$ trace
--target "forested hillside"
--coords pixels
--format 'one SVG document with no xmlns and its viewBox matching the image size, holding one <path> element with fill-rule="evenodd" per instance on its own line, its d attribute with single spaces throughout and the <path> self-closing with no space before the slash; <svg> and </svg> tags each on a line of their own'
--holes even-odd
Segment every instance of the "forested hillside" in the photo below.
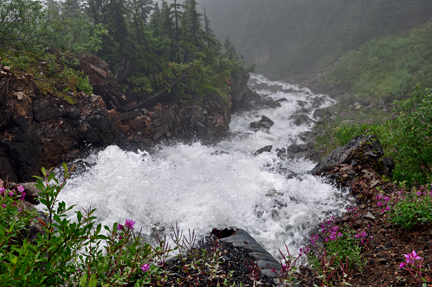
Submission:
<svg viewBox="0 0 432 287">
<path fill-rule="evenodd" d="M 332 66 L 344 55 L 348 52 L 357 49 L 365 43 L 385 37 L 399 36 L 404 37 L 408 35 L 410 30 L 418 27 L 428 21 L 432 15 L 432 6 L 429 0 L 414 0 L 410 1 L 400 0 L 389 1 L 381 0 L 346 1 L 336 0 L 274 0 L 270 1 L 254 0 L 223 0 L 217 1 L 205 0 L 201 3 L 206 7 L 210 18 L 215 26 L 216 35 L 221 38 L 229 37 L 238 48 L 239 52 L 244 55 L 247 62 L 257 63 L 257 71 L 274 78 L 298 81 L 303 80 L 320 69 Z M 378 61 L 393 61 L 393 54 L 390 58 L 380 59 L 380 55 L 377 51 Z M 386 44 L 382 42 L 378 49 L 386 48 Z M 423 27 L 431 33 L 430 26 Z M 399 47 L 403 41 L 399 41 Z M 410 49 L 409 45 L 404 49 Z M 387 50 L 385 54 L 391 54 Z M 351 60 L 354 54 L 350 54 Z"/>
<path fill-rule="evenodd" d="M 58 1 L 6 0 L 0 2 L 0 48 L 2 65 L 32 73 L 38 73 L 38 62 L 50 66 L 55 58 L 57 66 L 51 65 L 52 72 L 44 73 L 43 77 L 77 74 L 78 61 L 90 54 L 96 54 L 107 62 L 117 82 L 121 85 L 123 92 L 138 97 L 148 98 L 162 91 L 167 91 L 179 98 L 214 93 L 226 96 L 228 86 L 227 79 L 234 79 L 246 70 L 229 41 L 224 47 L 215 37 L 208 19 L 198 12 L 196 0 L 177 1 L 171 4 L 164 2 L 160 5 L 152 0 L 126 0 L 122 1 L 106 0 L 76 0 Z M 11 47 L 20 53 L 12 56 L 10 51 Z M 54 85 L 51 92 L 61 92 Z"/>
</svg>

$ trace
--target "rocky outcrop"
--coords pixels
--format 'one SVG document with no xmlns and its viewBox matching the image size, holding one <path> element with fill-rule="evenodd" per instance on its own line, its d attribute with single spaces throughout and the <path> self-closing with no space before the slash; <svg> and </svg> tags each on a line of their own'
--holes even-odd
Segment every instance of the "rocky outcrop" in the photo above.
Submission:
<svg viewBox="0 0 432 287">
<path fill-rule="evenodd" d="M 41 167 L 50 168 L 85 155 L 92 148 L 101 148 L 115 143 L 125 149 L 144 149 L 166 140 L 184 140 L 199 139 L 210 141 L 223 136 L 228 130 L 232 112 L 251 107 L 251 102 L 260 100 L 259 96 L 251 91 L 247 86 L 249 75 L 245 74 L 231 87 L 228 100 L 222 98 L 218 95 L 207 95 L 197 102 L 178 99 L 168 93 L 164 97 L 145 105 L 136 105 L 136 96 L 122 94 L 107 64 L 98 57 L 89 56 L 81 60 L 79 67 L 87 75 L 94 90 L 94 95 L 87 95 L 82 92 L 75 94 L 68 92 L 69 101 L 56 94 L 43 92 L 39 90 L 37 81 L 30 75 L 11 72 L 9 67 L 0 67 L 0 151 L 0 178 L 15 182 L 33 181 L 32 175 L 38 175 Z"/>
<path fill-rule="evenodd" d="M 81 154 L 84 149 L 90 144 L 94 147 L 109 145 L 121 138 L 121 133 L 116 129 L 117 119 L 111 115 L 101 97 L 94 95 L 90 96 L 83 93 L 74 96 L 79 101 L 74 105 L 57 96 L 51 95 L 46 96 L 39 91 L 35 82 L 30 75 L 19 75 L 8 72 L 0 74 L 0 88 L 1 92 L 0 107 L 0 113 L 7 116 L 2 116 L 0 122 L 0 177 L 15 182 L 32 180 L 32 175 L 38 175 L 42 166 L 49 168 L 57 165 L 63 161 L 69 161 Z"/>
<path fill-rule="evenodd" d="M 230 116 L 227 106 L 215 104 L 215 102 L 204 100 L 201 106 L 196 105 L 184 100 L 177 100 L 165 104 L 160 102 L 147 111 L 143 111 L 141 115 L 123 121 L 123 128 L 129 142 L 139 145 L 144 143 L 148 146 L 152 146 L 162 141 L 171 140 L 187 140 L 194 139 L 211 140 L 222 137 L 228 131 L 229 127 Z"/>
<path fill-rule="evenodd" d="M 358 136 L 351 140 L 347 145 L 336 149 L 322 159 L 318 165 L 310 172 L 314 175 L 318 175 L 333 179 L 350 187 L 354 181 L 365 174 L 373 172 L 380 176 L 384 175 L 388 178 L 392 178 L 392 171 L 395 165 L 390 157 L 384 157 L 384 152 L 381 145 L 375 135 L 370 135 L 368 136 Z"/>
</svg>

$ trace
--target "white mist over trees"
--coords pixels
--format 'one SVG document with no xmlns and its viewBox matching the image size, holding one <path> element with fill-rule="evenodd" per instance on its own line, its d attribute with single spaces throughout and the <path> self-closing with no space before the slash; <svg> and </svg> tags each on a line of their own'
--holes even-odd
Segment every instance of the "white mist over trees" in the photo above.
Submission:
<svg viewBox="0 0 432 287">
<path fill-rule="evenodd" d="M 306 78 L 318 68 L 323 68 L 333 65 L 342 55 L 351 50 L 357 48 L 371 40 L 386 36 L 394 36 L 406 34 L 409 30 L 426 22 L 432 15 L 432 6 L 428 0 L 414 0 L 410 1 L 400 0 L 389 1 L 383 0 L 350 1 L 328 0 L 274 0 L 270 1 L 254 0 L 201 0 L 201 6 L 207 8 L 208 15 L 220 40 L 228 36 L 238 49 L 239 53 L 244 55 L 247 62 L 257 63 L 257 71 L 265 74 L 274 78 L 284 78 L 294 80 L 301 80 Z"/>
</svg>

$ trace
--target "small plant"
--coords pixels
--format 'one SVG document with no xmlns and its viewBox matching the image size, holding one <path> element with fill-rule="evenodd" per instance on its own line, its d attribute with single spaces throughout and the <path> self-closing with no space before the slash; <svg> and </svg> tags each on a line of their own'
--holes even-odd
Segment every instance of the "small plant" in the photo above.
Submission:
<svg viewBox="0 0 432 287">
<path fill-rule="evenodd" d="M 308 260 L 311 268 L 315 270 L 322 283 L 327 285 L 333 276 L 336 276 L 345 283 L 349 273 L 353 271 L 363 272 L 367 262 L 361 254 L 362 249 L 361 245 L 365 245 L 368 241 L 368 235 L 366 231 L 356 233 L 351 228 L 350 224 L 346 224 L 342 227 L 335 225 L 335 220 L 333 216 L 331 219 L 325 221 L 321 226 L 321 231 L 325 236 L 324 241 L 324 245 L 316 251 L 307 253 Z M 349 220 L 354 220 L 357 216 L 357 208 L 349 208 Z M 314 234 L 311 239 L 312 246 L 316 244 L 319 236 Z"/>
<path fill-rule="evenodd" d="M 402 262 L 399 267 L 407 271 L 415 278 L 418 283 L 427 282 L 432 283 L 432 278 L 426 275 L 422 276 L 422 272 L 426 272 L 425 271 L 421 266 L 424 260 L 424 259 L 417 255 L 418 254 L 414 251 L 411 252 L 413 253 L 405 254 L 404 255 L 406 262 Z"/>
<path fill-rule="evenodd" d="M 387 200 L 385 203 L 391 202 L 391 209 L 389 205 L 385 208 L 389 210 L 389 221 L 399 225 L 406 229 L 410 229 L 419 224 L 424 224 L 432 221 L 432 190 L 428 190 L 423 187 L 418 188 L 414 188 L 409 192 L 405 192 L 403 189 L 394 196 L 391 201 Z M 383 203 L 378 201 L 378 204 L 385 204 Z"/>
<path fill-rule="evenodd" d="M 283 253 L 280 249 L 279 251 L 283 259 L 282 258 L 281 265 L 281 271 L 276 271 L 275 269 L 271 269 L 276 275 L 279 280 L 280 284 L 284 284 L 283 286 L 289 285 L 290 286 L 295 283 L 295 278 L 293 275 L 294 272 L 297 271 L 296 263 L 302 255 L 308 253 L 309 249 L 307 248 L 298 250 L 300 251 L 300 252 L 298 256 L 296 257 L 290 254 L 288 247 L 288 246 L 285 245 L 287 253 L 287 255 L 283 254 Z"/>
</svg>

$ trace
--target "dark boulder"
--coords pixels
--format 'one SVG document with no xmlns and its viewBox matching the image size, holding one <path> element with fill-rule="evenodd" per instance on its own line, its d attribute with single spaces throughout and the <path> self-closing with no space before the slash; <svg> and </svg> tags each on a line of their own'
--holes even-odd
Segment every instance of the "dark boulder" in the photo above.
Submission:
<svg viewBox="0 0 432 287">
<path fill-rule="evenodd" d="M 258 121 L 250 123 L 250 128 L 256 131 L 258 130 L 269 131 L 270 127 L 274 125 L 274 123 L 272 120 L 265 116 L 262 116 L 260 121 Z"/>
<path fill-rule="evenodd" d="M 289 118 L 292 120 L 293 120 L 295 125 L 298 126 L 306 124 L 309 124 L 313 121 L 305 114 L 301 114 L 299 115 L 293 115 Z"/>
<path fill-rule="evenodd" d="M 267 145 L 269 146 L 266 146 L 262 148 L 257 150 L 254 154 L 254 155 L 258 155 L 263 153 L 266 152 L 271 152 L 273 146 L 271 145 Z"/>
<path fill-rule="evenodd" d="M 279 101 L 276 101 L 271 98 L 267 99 L 266 98 L 263 102 L 264 105 L 274 109 L 280 107 L 281 107 L 281 105 Z"/>
<path fill-rule="evenodd" d="M 317 97 L 319 96 L 315 97 L 312 100 L 311 104 L 313 108 L 317 108 L 321 106 L 324 102 L 325 101 L 323 97 Z"/>
<path fill-rule="evenodd" d="M 318 118 L 324 119 L 326 118 L 330 118 L 332 115 L 328 110 L 324 109 L 316 109 L 313 114 L 313 117 L 317 119 Z"/>
<path fill-rule="evenodd" d="M 327 176 L 336 172 L 338 172 L 344 175 L 355 176 L 358 171 L 369 168 L 378 174 L 391 178 L 392 176 L 392 170 L 394 166 L 393 161 L 389 158 L 384 157 L 384 152 L 381 145 L 375 135 L 371 135 L 367 136 L 358 136 L 352 139 L 347 145 L 336 149 L 322 159 L 318 165 L 310 172 L 314 175 L 320 175 Z"/>
</svg>

